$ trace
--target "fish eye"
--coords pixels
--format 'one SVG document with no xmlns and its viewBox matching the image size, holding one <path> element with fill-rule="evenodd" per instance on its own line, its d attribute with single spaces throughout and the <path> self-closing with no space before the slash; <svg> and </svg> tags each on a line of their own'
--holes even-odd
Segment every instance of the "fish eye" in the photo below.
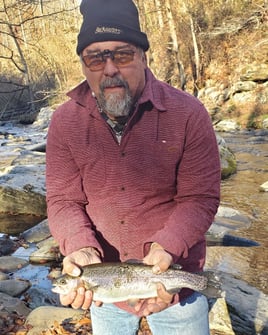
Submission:
<svg viewBox="0 0 268 335">
<path fill-rule="evenodd" d="M 66 279 L 64 278 L 62 278 L 59 280 L 59 284 L 64 285 L 66 284 Z"/>
</svg>

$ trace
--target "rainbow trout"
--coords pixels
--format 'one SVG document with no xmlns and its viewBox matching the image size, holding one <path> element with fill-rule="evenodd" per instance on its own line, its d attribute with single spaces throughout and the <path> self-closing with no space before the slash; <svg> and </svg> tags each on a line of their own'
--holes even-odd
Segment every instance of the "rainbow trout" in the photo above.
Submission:
<svg viewBox="0 0 268 335">
<path fill-rule="evenodd" d="M 219 280 L 213 272 L 204 272 L 197 274 L 183 271 L 175 267 L 169 268 L 166 272 L 159 274 L 154 274 L 151 266 L 143 264 L 121 263 L 102 263 L 98 264 L 94 264 L 83 267 L 80 277 L 75 277 L 65 274 L 53 280 L 52 287 L 53 292 L 61 294 L 68 294 L 71 290 L 75 290 L 79 287 L 83 286 L 88 290 L 93 291 L 93 297 L 95 301 L 101 301 L 105 303 L 113 303 L 123 301 L 149 298 L 157 296 L 157 284 L 162 283 L 165 287 L 167 291 L 173 294 L 180 291 L 181 288 L 189 288 L 199 292 L 209 297 L 220 297 L 221 293 Z"/>
</svg>

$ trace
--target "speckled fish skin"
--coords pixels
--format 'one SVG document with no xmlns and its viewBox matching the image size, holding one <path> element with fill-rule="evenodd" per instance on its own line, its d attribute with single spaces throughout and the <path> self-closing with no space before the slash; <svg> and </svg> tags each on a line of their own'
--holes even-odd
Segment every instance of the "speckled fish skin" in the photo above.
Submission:
<svg viewBox="0 0 268 335">
<path fill-rule="evenodd" d="M 73 277 L 65 274 L 54 280 L 52 291 L 61 294 L 68 294 L 71 290 L 75 290 L 80 286 L 84 286 L 87 290 L 92 290 L 94 294 L 93 296 L 94 300 L 106 303 L 111 303 L 129 300 L 139 299 L 143 299 L 157 296 L 157 284 L 162 283 L 165 287 L 167 291 L 174 293 L 179 292 L 181 288 L 188 288 L 206 294 L 208 289 L 212 286 L 212 293 L 208 293 L 211 298 L 213 296 L 218 297 L 220 294 L 219 283 L 217 278 L 211 272 L 207 273 L 197 274 L 186 272 L 173 267 L 160 274 L 154 274 L 151 266 L 143 264 L 119 263 L 102 263 L 98 264 L 94 264 L 83 267 L 80 277 Z"/>
</svg>

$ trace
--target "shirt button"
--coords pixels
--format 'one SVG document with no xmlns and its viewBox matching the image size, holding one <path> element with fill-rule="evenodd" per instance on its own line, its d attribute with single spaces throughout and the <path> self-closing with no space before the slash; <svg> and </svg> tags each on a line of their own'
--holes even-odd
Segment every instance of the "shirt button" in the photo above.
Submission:
<svg viewBox="0 0 268 335">
<path fill-rule="evenodd" d="M 126 221 L 122 220 L 121 219 L 120 224 L 124 225 L 122 224 L 125 224 L 125 222 Z"/>
<path fill-rule="evenodd" d="M 128 255 L 127 251 L 126 253 L 125 251 L 124 256 L 127 257 Z"/>
<path fill-rule="evenodd" d="M 123 157 L 125 157 L 126 153 L 125 155 L 125 152 L 122 152 L 121 155 Z"/>
<path fill-rule="evenodd" d="M 123 186 L 121 186 L 121 191 L 124 191 L 125 189 L 125 187 Z"/>
</svg>

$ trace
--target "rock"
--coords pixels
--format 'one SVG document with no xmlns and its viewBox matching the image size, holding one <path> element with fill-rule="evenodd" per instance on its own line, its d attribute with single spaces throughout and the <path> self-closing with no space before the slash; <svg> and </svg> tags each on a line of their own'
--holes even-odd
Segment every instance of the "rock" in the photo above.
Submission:
<svg viewBox="0 0 268 335">
<path fill-rule="evenodd" d="M 41 242 L 41 247 L 34 252 L 30 255 L 30 261 L 34 263 L 38 263 L 40 264 L 49 262 L 54 261 L 59 261 L 61 257 L 61 255 L 59 251 L 59 246 L 58 244 L 53 237 L 50 238 L 45 240 Z"/>
<path fill-rule="evenodd" d="M 0 202 L 1 206 L 0 221 L 0 231 L 6 233 L 14 235 L 18 234 L 39 222 L 43 220 L 46 216 L 45 182 L 45 165 L 31 165 L 25 166 L 20 165 L 16 166 L 11 166 L 5 169 L 0 175 Z"/>
<path fill-rule="evenodd" d="M 215 235 L 223 235 L 227 232 L 233 231 L 244 228 L 249 228 L 252 220 L 247 214 L 242 213 L 242 212 L 232 208 L 220 205 L 218 208 L 217 213 L 214 220 L 214 224 L 210 227 L 209 231 L 213 233 Z"/>
<path fill-rule="evenodd" d="M 236 131 L 240 130 L 241 127 L 237 124 L 237 122 L 233 120 L 228 119 L 226 120 L 221 121 L 214 125 L 215 130 L 218 131 L 228 132 L 231 131 Z"/>
<path fill-rule="evenodd" d="M 221 175 L 222 179 L 225 179 L 236 172 L 237 166 L 235 155 L 232 152 L 227 146 L 225 140 L 217 134 L 216 135 L 219 148 L 220 157 L 221 165 Z"/>
<path fill-rule="evenodd" d="M 38 166 L 40 165 L 44 166 L 45 164 L 45 160 L 46 158 L 44 153 L 30 151 L 29 149 L 25 150 L 23 148 L 20 152 L 20 155 L 14 158 L 11 165 L 14 166 L 19 166 L 17 165 L 24 166 L 30 166 L 34 165 Z"/>
<path fill-rule="evenodd" d="M 19 296 L 20 295 L 30 288 L 31 284 L 29 281 L 23 280 L 7 279 L 9 280 L 1 280 L 0 283 L 0 292 L 7 294 L 13 297 Z"/>
<path fill-rule="evenodd" d="M 253 103 L 257 103 L 258 96 L 255 91 L 241 91 L 243 92 L 238 92 L 233 94 L 232 98 L 232 102 L 238 105 L 241 104 L 245 104 L 250 102 L 253 106 Z"/>
<path fill-rule="evenodd" d="M 268 82 L 266 82 L 262 85 L 257 85 L 259 86 L 259 90 L 257 92 L 255 89 L 256 97 L 256 102 L 260 104 L 260 106 L 258 107 L 260 107 L 262 103 L 262 108 L 264 112 L 265 110 L 267 115 L 268 94 Z"/>
<path fill-rule="evenodd" d="M 4 235 L 0 237 L 0 256 L 8 255 L 15 251 L 15 250 L 18 246 L 18 243 L 10 238 L 8 235 Z"/>
<path fill-rule="evenodd" d="M 38 144 L 33 145 L 29 147 L 28 146 L 28 150 L 34 151 L 41 152 L 45 153 L 46 151 L 46 140 L 45 142 Z"/>
<path fill-rule="evenodd" d="M 256 257 L 253 248 L 243 248 L 239 251 L 231 247 L 212 247 L 207 248 L 206 269 L 215 270 L 222 284 L 222 289 L 225 294 L 225 299 L 228 306 L 233 328 L 239 334 L 256 334 L 255 332 L 258 328 L 257 334 L 268 334 L 267 322 L 268 318 L 268 295 L 263 293 L 262 291 L 251 285 L 247 281 L 253 280 L 247 275 L 252 267 L 256 267 L 256 271 L 263 271 L 263 288 L 267 287 L 267 269 L 263 270 L 262 264 Z M 262 250 L 260 246 L 260 261 L 262 258 Z"/>
<path fill-rule="evenodd" d="M 54 110 L 49 106 L 41 108 L 33 124 L 32 123 L 32 128 L 46 133 L 49 126 L 52 114 L 53 114 Z"/>
<path fill-rule="evenodd" d="M 21 233 L 20 238 L 24 239 L 27 242 L 39 242 L 50 237 L 51 235 L 48 224 L 48 220 L 46 219 L 36 225 Z"/>
<path fill-rule="evenodd" d="M 226 335 L 235 335 L 234 330 L 233 332 L 231 321 L 225 299 L 223 298 L 218 298 L 213 304 L 211 310 L 210 308 L 209 318 L 210 328 L 211 334 L 215 334 L 215 335 L 220 333 Z"/>
<path fill-rule="evenodd" d="M 268 118 L 266 118 L 262 121 L 262 125 L 264 129 L 268 129 Z"/>
<path fill-rule="evenodd" d="M 264 183 L 260 186 L 260 191 L 264 192 L 268 192 L 268 181 Z"/>
<path fill-rule="evenodd" d="M 46 120 L 43 125 L 39 124 L 34 126 L 23 126 L 5 125 L 5 137 L 0 141 L 0 153 L 1 157 L 0 172 L 0 232 L 15 235 L 20 233 L 40 222 L 46 217 L 45 184 L 45 153 L 35 152 L 30 150 L 33 145 L 44 142 L 45 135 L 44 132 L 48 123 Z"/>
<path fill-rule="evenodd" d="M 31 325 L 33 328 L 28 331 L 27 335 L 40 335 L 43 331 L 47 330 L 54 325 L 55 320 L 60 324 L 63 320 L 68 319 L 77 319 L 82 317 L 85 312 L 81 310 L 76 310 L 71 308 L 55 307 L 50 307 L 43 306 L 33 310 L 28 316 L 26 320 L 26 325 Z"/>
<path fill-rule="evenodd" d="M 219 206 L 218 210 L 213 222 L 208 231 L 206 235 L 207 246 L 227 246 L 246 247 L 250 247 L 259 246 L 258 242 L 245 238 L 238 236 L 237 235 L 237 231 L 242 229 L 249 228 L 253 219 L 246 214 L 240 212 L 240 211 L 227 207 L 223 206 Z M 233 235 L 234 232 L 236 235 Z"/>
<path fill-rule="evenodd" d="M 5 280 L 9 279 L 9 275 L 1 271 L 0 272 L 0 280 Z"/>
<path fill-rule="evenodd" d="M 253 81 L 241 81 L 234 83 L 231 88 L 232 95 L 233 94 L 247 91 L 251 91 L 255 89 L 257 85 L 258 84 Z"/>
<path fill-rule="evenodd" d="M 254 82 L 263 81 L 267 81 L 268 79 L 268 64 L 265 63 L 261 64 L 257 63 L 253 63 L 245 66 L 241 69 L 241 73 L 240 78 L 242 81 L 256 81 Z"/>
<path fill-rule="evenodd" d="M 27 316 L 31 311 L 25 304 L 25 303 L 18 298 L 15 298 L 8 295 L 0 292 L 0 308 L 2 312 L 7 312 L 11 313 L 15 312 L 19 315 Z"/>
<path fill-rule="evenodd" d="M 227 304 L 230 308 L 232 310 L 231 317 L 233 325 L 237 332 L 243 334 L 252 334 L 253 327 L 255 329 L 257 334 L 268 334 L 268 326 L 267 322 L 268 318 L 268 296 L 263 293 L 257 289 L 249 285 L 245 282 L 241 280 L 235 278 L 227 274 L 222 274 L 221 279 L 223 285 L 223 289 L 226 290 L 226 300 Z"/>
<path fill-rule="evenodd" d="M 3 256 L 1 257 L 0 258 L 0 271 L 7 272 L 15 271 L 16 270 L 20 269 L 28 264 L 28 261 L 17 257 L 11 256 Z"/>
<path fill-rule="evenodd" d="M 27 297 L 29 297 L 30 298 L 28 304 L 31 309 L 35 309 L 40 307 L 43 306 L 56 306 L 60 304 L 58 295 L 54 293 L 49 289 L 36 286 L 31 286 L 27 292 Z"/>
</svg>

